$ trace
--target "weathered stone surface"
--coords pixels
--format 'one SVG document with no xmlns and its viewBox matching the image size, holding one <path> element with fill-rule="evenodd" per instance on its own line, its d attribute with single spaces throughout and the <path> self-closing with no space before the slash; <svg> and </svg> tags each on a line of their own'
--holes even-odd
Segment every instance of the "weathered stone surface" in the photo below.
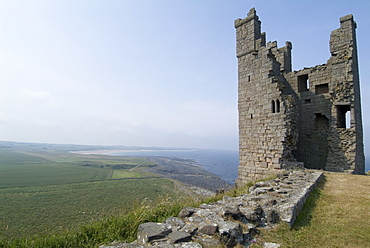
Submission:
<svg viewBox="0 0 370 248">
<path fill-rule="evenodd" d="M 181 230 L 182 231 L 186 232 L 192 235 L 194 235 L 197 231 L 199 229 L 199 225 L 198 225 L 195 223 L 190 220 L 192 219 L 189 219 L 185 225 Z"/>
<path fill-rule="evenodd" d="M 216 224 L 209 224 L 204 226 L 199 229 L 199 232 L 207 235 L 213 235 L 217 233 L 218 231 L 218 225 Z"/>
<path fill-rule="evenodd" d="M 191 239 L 192 235 L 186 232 L 182 231 L 174 231 L 168 235 L 168 238 L 174 243 L 186 242 L 191 241 Z"/>
<path fill-rule="evenodd" d="M 177 231 L 184 227 L 185 226 L 185 222 L 179 218 L 175 217 L 171 217 L 169 218 L 164 222 L 167 226 L 167 227 L 173 231 Z"/>
<path fill-rule="evenodd" d="M 224 206 L 226 207 L 222 207 L 223 215 L 223 216 L 227 218 L 229 217 L 235 220 L 239 220 L 240 219 L 242 215 L 240 209 L 236 206 Z"/>
<path fill-rule="evenodd" d="M 267 222 L 272 224 L 276 224 L 280 222 L 280 217 L 279 213 L 275 210 L 267 210 L 266 213 L 266 218 Z"/>
<path fill-rule="evenodd" d="M 245 217 L 248 222 L 257 222 L 260 218 L 260 216 L 251 208 L 240 208 L 240 209 L 242 213 Z"/>
<path fill-rule="evenodd" d="M 196 242 L 200 243 L 203 248 L 208 248 L 221 247 L 223 246 L 222 242 L 218 239 L 213 238 L 212 236 L 203 235 L 201 236 L 196 236 L 195 238 Z"/>
<path fill-rule="evenodd" d="M 175 248 L 174 244 L 165 242 L 159 242 L 161 241 L 157 242 L 153 241 L 150 246 L 150 247 L 155 248 Z"/>
<path fill-rule="evenodd" d="M 146 223 L 139 225 L 138 232 L 138 238 L 137 240 L 139 244 L 146 244 L 152 241 L 157 240 L 164 239 L 171 231 L 165 224 L 161 223 L 156 223 L 148 222 L 150 223 Z"/>
<path fill-rule="evenodd" d="M 178 215 L 179 219 L 180 218 L 190 217 L 194 212 L 195 214 L 196 209 L 192 207 L 186 207 L 182 209 Z"/>
<path fill-rule="evenodd" d="M 202 247 L 199 243 L 191 242 L 187 242 L 185 243 L 175 244 L 175 246 L 174 244 L 175 248 L 202 248 Z"/>
<path fill-rule="evenodd" d="M 222 242 L 228 247 L 233 247 L 237 245 L 239 243 L 243 243 L 243 233 L 241 225 L 239 223 L 228 221 L 222 222 L 219 228 L 219 232 L 221 239 Z"/>
</svg>

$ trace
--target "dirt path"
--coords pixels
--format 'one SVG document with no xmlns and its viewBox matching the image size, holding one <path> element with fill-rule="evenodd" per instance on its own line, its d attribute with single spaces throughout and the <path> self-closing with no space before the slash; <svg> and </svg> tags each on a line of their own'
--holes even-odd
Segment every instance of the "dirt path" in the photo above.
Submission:
<svg viewBox="0 0 370 248">
<path fill-rule="evenodd" d="M 138 165 L 133 168 L 129 169 L 129 171 L 132 171 L 140 167 L 140 165 Z"/>
</svg>

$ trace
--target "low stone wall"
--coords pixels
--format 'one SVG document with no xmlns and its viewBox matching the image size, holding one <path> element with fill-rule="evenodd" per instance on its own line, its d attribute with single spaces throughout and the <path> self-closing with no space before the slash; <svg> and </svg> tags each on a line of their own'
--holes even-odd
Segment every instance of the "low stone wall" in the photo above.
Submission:
<svg viewBox="0 0 370 248">
<path fill-rule="evenodd" d="M 323 172 L 302 170 L 289 172 L 280 175 L 275 179 L 263 182 L 259 182 L 249 189 L 250 193 L 234 198 L 225 196 L 222 200 L 211 204 L 203 204 L 196 208 L 186 207 L 180 212 L 178 217 L 172 217 L 168 219 L 163 223 L 146 223 L 139 226 L 137 240 L 133 243 L 117 244 L 109 246 L 101 246 L 101 248 L 114 248 L 123 247 L 130 248 L 159 247 L 174 248 L 181 247 L 185 248 L 216 247 L 233 247 L 239 244 L 247 246 L 254 241 L 254 237 L 258 232 L 258 228 L 271 228 L 279 223 L 284 222 L 292 226 L 298 214 L 312 190 L 316 187 L 318 183 L 323 177 Z"/>
</svg>

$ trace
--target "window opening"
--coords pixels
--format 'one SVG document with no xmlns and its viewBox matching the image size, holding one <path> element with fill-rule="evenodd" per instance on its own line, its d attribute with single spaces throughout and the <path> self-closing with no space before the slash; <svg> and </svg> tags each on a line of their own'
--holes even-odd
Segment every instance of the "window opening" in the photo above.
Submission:
<svg viewBox="0 0 370 248">
<path fill-rule="evenodd" d="M 309 83 L 308 74 L 306 74 L 304 75 L 298 76 L 297 81 L 298 79 L 298 92 L 303 92 L 308 91 L 310 87 L 309 88 Z"/>
<path fill-rule="evenodd" d="M 307 103 L 311 103 L 311 99 L 305 99 L 304 101 L 307 105 Z"/>
<path fill-rule="evenodd" d="M 253 119 L 253 114 L 250 114 L 250 118 Z"/>
<path fill-rule="evenodd" d="M 337 127 L 340 128 L 350 128 L 351 117 L 350 110 L 350 105 L 338 105 L 336 106 L 337 110 Z"/>
<path fill-rule="evenodd" d="M 276 100 L 276 112 L 279 113 L 280 111 L 280 101 L 278 100 Z"/>
<path fill-rule="evenodd" d="M 275 113 L 275 102 L 273 99 L 271 102 L 271 107 L 272 113 Z"/>
<path fill-rule="evenodd" d="M 328 83 L 324 84 L 316 85 L 315 88 L 315 94 L 324 94 L 329 92 L 329 90 Z"/>
</svg>

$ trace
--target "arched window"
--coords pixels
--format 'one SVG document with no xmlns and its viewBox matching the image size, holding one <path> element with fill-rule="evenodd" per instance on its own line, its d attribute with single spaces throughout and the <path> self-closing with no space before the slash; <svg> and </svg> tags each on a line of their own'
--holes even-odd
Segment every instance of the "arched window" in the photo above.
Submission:
<svg viewBox="0 0 370 248">
<path fill-rule="evenodd" d="M 271 102 L 271 107 L 272 113 L 275 113 L 275 102 L 273 99 Z"/>
<path fill-rule="evenodd" d="M 276 112 L 280 112 L 280 101 L 278 100 L 276 100 Z"/>
</svg>

